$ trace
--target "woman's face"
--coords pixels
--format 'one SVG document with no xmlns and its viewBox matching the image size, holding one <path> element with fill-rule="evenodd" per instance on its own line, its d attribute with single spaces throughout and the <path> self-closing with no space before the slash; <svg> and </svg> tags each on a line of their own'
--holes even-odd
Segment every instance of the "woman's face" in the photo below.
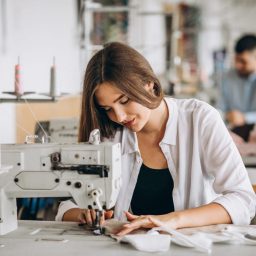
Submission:
<svg viewBox="0 0 256 256">
<path fill-rule="evenodd" d="M 95 94 L 98 105 L 103 109 L 111 120 L 126 127 L 135 132 L 139 132 L 145 125 L 148 121 L 152 110 L 140 104 L 129 99 L 124 93 L 114 86 L 109 83 L 102 83 L 96 91 Z M 146 88 L 147 90 L 147 85 Z"/>
</svg>

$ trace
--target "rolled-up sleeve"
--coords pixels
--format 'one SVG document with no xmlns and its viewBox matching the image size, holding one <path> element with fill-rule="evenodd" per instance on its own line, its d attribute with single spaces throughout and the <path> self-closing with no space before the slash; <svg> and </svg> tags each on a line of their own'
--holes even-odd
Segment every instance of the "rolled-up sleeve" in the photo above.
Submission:
<svg viewBox="0 0 256 256">
<path fill-rule="evenodd" d="M 75 203 L 70 200 L 65 200 L 67 201 L 62 201 L 59 206 L 57 214 L 55 217 L 55 221 L 62 221 L 64 213 L 73 208 L 79 208 Z"/>
<path fill-rule="evenodd" d="M 218 112 L 212 107 L 208 106 L 204 111 L 206 111 L 202 122 L 201 137 L 202 135 L 202 153 L 206 170 L 214 179 L 213 188 L 216 193 L 221 195 L 213 201 L 223 206 L 229 214 L 234 224 L 240 225 L 249 224 L 251 220 L 255 215 L 256 205 L 256 197 L 251 184 L 246 170 L 241 157 L 229 133 Z"/>
</svg>

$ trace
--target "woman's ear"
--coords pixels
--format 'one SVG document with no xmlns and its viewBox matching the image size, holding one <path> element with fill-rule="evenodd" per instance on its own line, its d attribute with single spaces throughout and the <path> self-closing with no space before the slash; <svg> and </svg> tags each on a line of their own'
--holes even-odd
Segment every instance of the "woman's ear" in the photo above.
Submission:
<svg viewBox="0 0 256 256">
<path fill-rule="evenodd" d="M 152 82 L 150 82 L 145 85 L 145 89 L 149 92 L 153 93 L 154 95 L 154 83 Z"/>
</svg>

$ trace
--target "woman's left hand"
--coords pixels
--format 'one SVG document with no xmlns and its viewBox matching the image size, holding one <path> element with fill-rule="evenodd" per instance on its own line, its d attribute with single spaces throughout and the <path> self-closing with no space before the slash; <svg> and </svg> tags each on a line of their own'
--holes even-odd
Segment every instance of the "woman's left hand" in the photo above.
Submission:
<svg viewBox="0 0 256 256">
<path fill-rule="evenodd" d="M 125 235 L 131 232 L 140 228 L 147 228 L 149 229 L 155 227 L 166 225 L 171 228 L 175 229 L 178 227 L 177 224 L 177 218 L 175 217 L 175 213 L 166 214 L 162 215 L 142 215 L 140 216 L 134 215 L 128 212 L 125 212 L 127 219 L 127 220 L 131 222 L 127 224 L 124 224 L 122 229 L 115 235 L 121 236 Z"/>
</svg>

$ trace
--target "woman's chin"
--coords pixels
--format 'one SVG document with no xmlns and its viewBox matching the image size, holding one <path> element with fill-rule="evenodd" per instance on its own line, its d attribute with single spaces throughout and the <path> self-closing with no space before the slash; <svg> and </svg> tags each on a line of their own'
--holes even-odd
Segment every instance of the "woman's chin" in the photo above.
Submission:
<svg viewBox="0 0 256 256">
<path fill-rule="evenodd" d="M 127 128 L 134 132 L 140 132 L 141 131 L 143 127 L 136 126 L 132 126 L 132 127 Z"/>
</svg>

